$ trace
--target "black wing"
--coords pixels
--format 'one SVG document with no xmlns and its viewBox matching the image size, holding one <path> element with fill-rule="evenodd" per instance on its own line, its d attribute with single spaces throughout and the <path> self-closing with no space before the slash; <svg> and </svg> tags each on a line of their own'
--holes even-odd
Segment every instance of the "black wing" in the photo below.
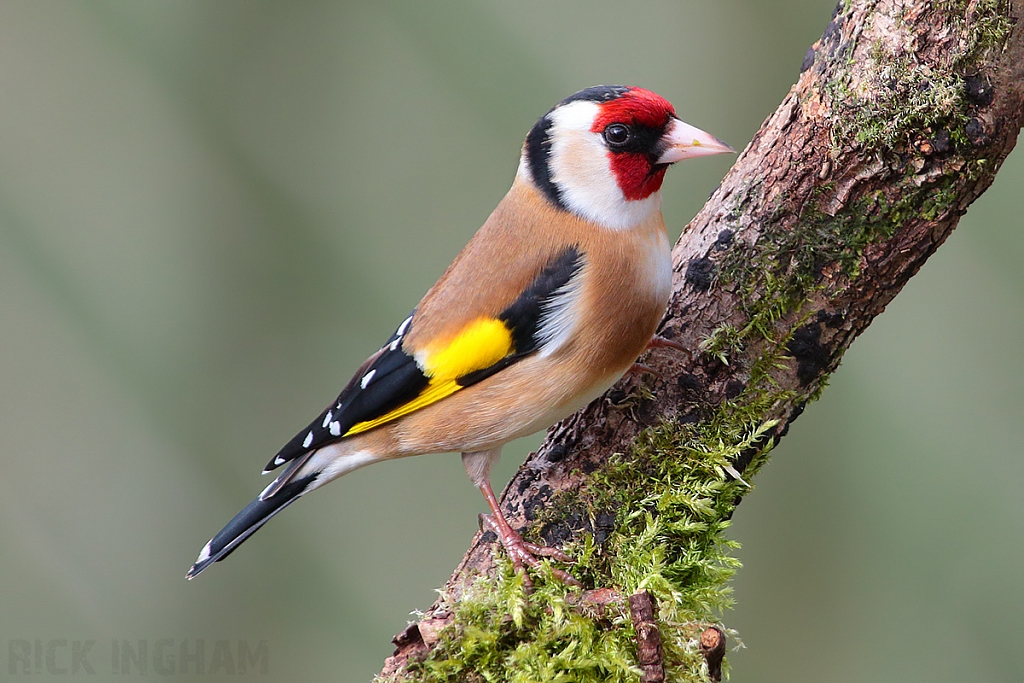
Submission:
<svg viewBox="0 0 1024 683">
<path fill-rule="evenodd" d="M 404 337 L 415 323 L 415 311 L 398 328 L 385 345 L 366 361 L 335 401 L 306 428 L 289 441 L 264 469 L 266 473 L 311 451 L 343 438 L 354 425 L 374 420 L 417 398 L 430 384 L 430 379 L 412 356 L 404 351 L 402 345 Z M 561 312 L 559 304 L 570 299 L 574 278 L 584 266 L 584 256 L 577 246 L 571 246 L 551 258 L 522 294 L 497 317 L 511 332 L 513 351 L 495 363 L 457 378 L 456 383 L 460 389 L 481 381 L 539 349 L 547 340 L 545 336 L 553 319 Z"/>
<path fill-rule="evenodd" d="M 365 362 L 335 400 L 305 429 L 292 438 L 264 468 L 264 474 L 302 455 L 339 439 L 349 431 L 353 425 L 379 416 L 415 397 L 428 385 L 429 379 L 418 366 L 414 358 L 403 351 L 402 342 L 411 325 L 415 314 L 415 310 L 398 328 L 383 347 Z"/>
</svg>

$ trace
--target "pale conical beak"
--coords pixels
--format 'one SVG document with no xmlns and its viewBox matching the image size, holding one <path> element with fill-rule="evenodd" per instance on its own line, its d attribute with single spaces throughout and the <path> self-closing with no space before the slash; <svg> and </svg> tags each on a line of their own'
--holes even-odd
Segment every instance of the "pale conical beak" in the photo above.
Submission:
<svg viewBox="0 0 1024 683">
<path fill-rule="evenodd" d="M 666 146 L 665 150 L 657 160 L 657 164 L 670 164 L 689 158 L 726 153 L 736 153 L 733 148 L 709 134 L 674 117 L 661 140 Z"/>
</svg>

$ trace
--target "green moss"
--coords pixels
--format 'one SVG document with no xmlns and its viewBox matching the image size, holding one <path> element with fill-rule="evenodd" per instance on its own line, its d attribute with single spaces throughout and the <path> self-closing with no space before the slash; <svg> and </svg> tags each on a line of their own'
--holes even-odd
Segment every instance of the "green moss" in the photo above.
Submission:
<svg viewBox="0 0 1024 683">
<path fill-rule="evenodd" d="M 869 63 L 869 77 L 860 89 L 861 93 L 869 90 L 872 96 L 862 96 L 856 91 L 836 103 L 841 114 L 837 117 L 835 130 L 836 140 L 847 140 L 852 137 L 858 144 L 869 149 L 886 148 L 909 143 L 906 133 L 930 128 L 961 129 L 968 122 L 963 110 L 963 78 L 956 73 L 926 69 L 916 64 L 906 55 L 886 55 L 880 47 Z"/>
<path fill-rule="evenodd" d="M 613 510 L 616 515 L 615 529 L 600 547 L 588 533 L 566 548 L 576 559 L 571 571 L 587 585 L 613 589 L 625 597 L 644 588 L 656 597 L 668 681 L 706 681 L 706 666 L 698 648 L 698 636 L 708 624 L 717 623 L 733 601 L 728 582 L 740 565 L 732 554 L 739 545 L 725 537 L 735 507 L 749 487 L 727 474 L 738 457 L 751 457 L 744 476 L 752 476 L 763 465 L 774 442 L 775 421 L 762 418 L 793 394 L 775 389 L 763 372 L 737 400 L 723 402 L 699 423 L 666 422 L 643 431 L 628 454 L 620 455 L 577 490 L 560 493 L 547 509 L 555 519 L 567 512 L 591 516 Z M 625 606 L 598 615 L 570 604 L 574 593 L 545 572 L 535 578 L 536 590 L 529 596 L 504 555 L 498 554 L 498 581 L 478 580 L 459 600 L 448 605 L 455 617 L 428 659 L 415 665 L 419 680 L 435 682 L 472 680 L 521 682 L 546 681 L 571 682 L 638 681 L 635 634 Z M 548 520 L 545 514 L 526 533 L 535 536 Z"/>
<path fill-rule="evenodd" d="M 1011 3 L 1007 0 L 971 0 L 937 0 L 935 6 L 957 21 L 958 27 L 965 35 L 966 42 L 957 56 L 956 66 L 968 66 L 985 57 L 987 52 L 1002 50 L 1013 28 L 1013 21 L 1010 13 Z M 973 13 L 967 14 L 973 3 Z"/>
<path fill-rule="evenodd" d="M 954 142 L 965 143 L 964 129 L 970 117 L 964 94 L 964 78 L 976 71 L 975 65 L 992 51 L 1002 49 L 1012 30 L 1009 0 L 980 0 L 972 4 L 964 0 L 942 0 L 936 4 L 936 10 L 946 13 L 947 23 L 958 38 L 953 42 L 940 69 L 921 64 L 907 52 L 892 53 L 886 45 L 875 43 L 867 59 L 856 65 L 858 86 L 852 86 L 851 74 L 837 74 L 826 91 L 834 112 L 833 144 L 837 147 L 852 141 L 868 150 L 884 150 L 907 147 L 912 143 L 911 135 L 929 130 L 947 130 Z M 973 4 L 973 12 L 966 11 Z"/>
<path fill-rule="evenodd" d="M 712 331 L 698 346 L 699 351 L 715 358 L 728 365 L 730 356 L 741 351 L 743 347 L 744 331 L 738 329 L 732 325 L 724 324 Z"/>
</svg>

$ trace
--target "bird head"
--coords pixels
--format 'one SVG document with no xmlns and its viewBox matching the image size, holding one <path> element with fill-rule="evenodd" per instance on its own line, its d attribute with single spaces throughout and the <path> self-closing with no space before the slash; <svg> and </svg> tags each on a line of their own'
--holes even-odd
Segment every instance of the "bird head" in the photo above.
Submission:
<svg viewBox="0 0 1024 683">
<path fill-rule="evenodd" d="M 707 133 L 685 123 L 676 117 L 674 107 L 661 96 L 643 88 L 626 86 L 595 86 L 581 91 L 560 102 L 534 125 L 524 143 L 518 176 L 531 182 L 553 203 L 561 209 L 614 229 L 624 229 L 636 225 L 660 209 L 660 189 L 667 166 L 686 158 L 733 152 L 732 148 Z"/>
</svg>

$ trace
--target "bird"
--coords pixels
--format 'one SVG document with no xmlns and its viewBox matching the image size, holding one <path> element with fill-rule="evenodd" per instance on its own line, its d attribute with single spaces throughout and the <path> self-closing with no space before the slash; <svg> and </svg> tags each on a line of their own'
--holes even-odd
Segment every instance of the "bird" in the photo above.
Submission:
<svg viewBox="0 0 1024 683">
<path fill-rule="evenodd" d="M 592 402 L 628 372 L 647 347 L 675 345 L 654 335 L 670 297 L 672 273 L 669 242 L 661 210 L 661 187 L 668 166 L 688 158 L 735 152 L 725 143 L 680 119 L 668 100 L 642 87 L 613 85 L 588 87 L 561 101 L 537 121 L 525 138 L 512 186 L 482 226 L 386 342 L 361 365 L 334 401 L 272 457 L 263 474 L 284 467 L 278 476 L 206 544 L 186 575 L 190 580 L 231 553 L 265 523 L 301 497 L 342 476 L 371 463 L 429 453 L 458 452 L 470 481 L 482 492 L 491 513 L 480 518 L 500 541 L 517 572 L 529 583 L 527 568 L 537 570 L 543 557 L 572 562 L 560 549 L 527 543 L 505 518 L 490 483 L 490 471 L 505 443 L 546 428 Z M 571 574 L 555 567 L 554 575 L 568 584 L 580 585 Z"/>
</svg>

